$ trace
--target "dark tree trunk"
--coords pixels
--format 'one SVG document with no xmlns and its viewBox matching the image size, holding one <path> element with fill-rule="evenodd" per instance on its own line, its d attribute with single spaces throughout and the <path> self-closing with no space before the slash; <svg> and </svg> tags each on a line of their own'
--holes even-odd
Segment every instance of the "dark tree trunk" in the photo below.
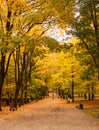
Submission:
<svg viewBox="0 0 99 130">
<path fill-rule="evenodd" d="M 87 99 L 87 94 L 84 94 L 84 98 Z"/>
<path fill-rule="evenodd" d="M 89 92 L 88 96 L 89 94 L 89 100 L 91 100 L 91 94 Z"/>
<path fill-rule="evenodd" d="M 5 70 L 4 72 L 5 68 L 5 64 L 4 66 L 5 62 L 5 56 L 3 56 L 3 53 L 1 58 L 0 65 L 0 111 L 2 111 L 2 90 L 5 76 Z"/>
<path fill-rule="evenodd" d="M 20 89 L 20 72 L 19 61 L 20 49 L 20 45 L 18 49 L 16 52 L 16 58 L 13 53 L 13 57 L 15 62 L 15 80 L 16 86 L 15 93 L 14 102 L 14 106 L 17 110 L 18 98 L 18 97 Z"/>
<path fill-rule="evenodd" d="M 0 82 L 0 111 L 2 111 L 2 95 L 1 97 L 2 93 L 2 86 Z"/>
<path fill-rule="evenodd" d="M 23 95 L 24 93 L 22 89 L 19 102 L 19 106 L 20 106 L 24 105 L 24 99 Z"/>
<path fill-rule="evenodd" d="M 15 92 L 14 105 L 14 106 L 17 110 L 18 99 L 19 91 L 19 86 L 17 86 Z"/>
<path fill-rule="evenodd" d="M 25 99 L 25 103 L 27 103 L 27 84 L 25 87 L 25 91 L 24 95 Z"/>
<path fill-rule="evenodd" d="M 94 100 L 94 83 L 92 81 L 92 100 Z"/>
<path fill-rule="evenodd" d="M 74 79 L 72 82 L 72 102 L 74 102 Z"/>
<path fill-rule="evenodd" d="M 2 85 L 3 87 L 2 79 L 1 68 L 1 64 L 0 66 L 0 111 L 2 111 L 2 107 L 1 109 L 2 105 L 2 95 L 1 97 L 2 93 Z"/>
<path fill-rule="evenodd" d="M 23 94 L 22 94 L 23 92 L 24 87 L 23 89 L 24 85 L 23 84 L 23 75 L 24 77 L 23 73 L 24 75 L 25 65 L 26 64 L 25 61 L 26 53 L 23 53 L 23 58 L 21 61 L 20 57 L 21 53 L 20 52 L 20 43 L 19 46 L 16 52 L 16 57 L 13 55 L 15 63 L 15 77 L 16 87 L 15 96 L 14 103 L 14 107 L 17 108 L 18 98 L 19 94 L 19 90 L 20 91 L 22 95 L 19 96 L 22 96 L 20 97 L 20 102 L 19 100 L 21 106 L 22 101 L 21 100 L 23 100 L 22 97 Z M 20 67 L 21 66 L 23 67 Z"/>
<path fill-rule="evenodd" d="M 20 79 L 16 82 L 18 82 L 16 85 L 15 95 L 14 100 L 14 106 L 17 110 L 18 101 L 18 99 L 20 88 L 21 88 L 20 83 L 21 82 Z"/>
<path fill-rule="evenodd" d="M 74 73 L 73 66 L 72 69 L 72 102 L 74 102 L 74 76 L 73 71 Z"/>
</svg>

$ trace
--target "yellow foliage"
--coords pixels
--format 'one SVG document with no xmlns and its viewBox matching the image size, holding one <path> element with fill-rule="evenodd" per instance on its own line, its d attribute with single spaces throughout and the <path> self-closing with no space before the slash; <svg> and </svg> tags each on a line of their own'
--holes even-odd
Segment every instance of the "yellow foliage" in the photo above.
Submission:
<svg viewBox="0 0 99 130">
<path fill-rule="evenodd" d="M 37 37 L 38 36 L 40 36 L 45 29 L 44 28 L 42 25 L 35 25 L 29 32 L 29 36 L 33 36 L 33 35 Z"/>
</svg>

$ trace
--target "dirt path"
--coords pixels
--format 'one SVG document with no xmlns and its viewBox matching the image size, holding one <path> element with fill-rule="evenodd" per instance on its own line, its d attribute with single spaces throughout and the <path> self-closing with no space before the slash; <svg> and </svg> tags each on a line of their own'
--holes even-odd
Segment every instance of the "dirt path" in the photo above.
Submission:
<svg viewBox="0 0 99 130">
<path fill-rule="evenodd" d="M 66 104 L 65 101 L 55 97 L 55 99 L 54 100 L 49 97 L 45 99 L 34 103 L 28 104 L 18 109 L 18 111 L 16 111 L 10 112 L 6 110 L 8 108 L 5 108 L 4 112 L 1 112 L 0 115 L 0 130 L 99 130 L 99 119 L 97 119 L 85 114 L 83 111 L 84 110 L 79 110 L 75 108 L 76 107 L 69 104 Z M 5 114 L 6 112 L 6 116 Z"/>
</svg>

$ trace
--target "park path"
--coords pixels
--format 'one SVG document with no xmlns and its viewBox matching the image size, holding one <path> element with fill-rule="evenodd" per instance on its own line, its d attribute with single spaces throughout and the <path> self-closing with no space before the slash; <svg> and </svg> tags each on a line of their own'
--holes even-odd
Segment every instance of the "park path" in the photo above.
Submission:
<svg viewBox="0 0 99 130">
<path fill-rule="evenodd" d="M 5 111 L 0 113 L 0 130 L 99 130 L 99 119 L 97 118 L 95 118 L 84 113 L 83 110 L 81 110 L 77 109 L 74 105 L 68 104 L 66 104 L 66 101 L 56 97 L 53 100 L 50 96 L 42 100 L 41 100 L 37 102 L 33 102 L 29 104 L 25 105 L 21 107 L 16 111 L 12 111 L 10 112 L 7 110 L 5 110 L 9 108 L 5 108 L 4 110 Z"/>
</svg>

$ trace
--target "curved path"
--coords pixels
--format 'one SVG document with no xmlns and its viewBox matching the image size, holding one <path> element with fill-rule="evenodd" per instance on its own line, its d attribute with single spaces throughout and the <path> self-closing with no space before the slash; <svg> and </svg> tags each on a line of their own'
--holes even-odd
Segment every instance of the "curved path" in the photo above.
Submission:
<svg viewBox="0 0 99 130">
<path fill-rule="evenodd" d="M 83 110 L 79 110 L 74 106 L 70 104 L 65 104 L 67 103 L 63 100 L 56 97 L 55 97 L 54 101 L 49 95 L 49 97 L 44 99 L 37 102 L 33 102 L 24 106 L 23 106 L 16 111 L 12 111 L 10 112 L 6 111 L 6 115 L 4 115 L 2 111 L 0 114 L 1 118 L 0 119 L 0 130 L 99 130 L 99 119 L 97 119 L 84 113 Z"/>
</svg>

